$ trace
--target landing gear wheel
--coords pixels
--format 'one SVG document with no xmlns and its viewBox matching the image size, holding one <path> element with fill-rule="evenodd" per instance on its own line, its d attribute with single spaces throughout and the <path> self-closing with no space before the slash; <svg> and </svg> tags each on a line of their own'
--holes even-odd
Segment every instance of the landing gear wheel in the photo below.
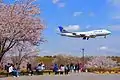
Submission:
<svg viewBox="0 0 120 80">
<path fill-rule="evenodd" d="M 103 37 L 106 38 L 106 36 Z"/>
<path fill-rule="evenodd" d="M 87 39 L 85 38 L 87 37 L 83 37 L 83 40 Z"/>
<path fill-rule="evenodd" d="M 89 38 L 90 37 L 87 37 L 87 41 Z"/>
</svg>

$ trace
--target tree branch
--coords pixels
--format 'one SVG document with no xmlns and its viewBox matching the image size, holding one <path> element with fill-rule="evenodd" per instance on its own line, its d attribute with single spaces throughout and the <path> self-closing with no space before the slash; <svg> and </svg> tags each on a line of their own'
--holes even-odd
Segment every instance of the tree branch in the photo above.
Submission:
<svg viewBox="0 0 120 80">
<path fill-rule="evenodd" d="M 4 51 L 5 45 L 7 41 L 7 38 L 5 38 L 5 39 L 1 48 L 2 48 L 1 51 L 2 53 Z"/>
</svg>

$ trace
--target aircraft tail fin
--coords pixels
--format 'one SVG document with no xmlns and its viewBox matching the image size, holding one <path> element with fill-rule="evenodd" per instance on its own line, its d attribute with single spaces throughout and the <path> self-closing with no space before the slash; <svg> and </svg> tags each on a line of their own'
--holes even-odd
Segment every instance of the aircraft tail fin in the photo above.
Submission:
<svg viewBox="0 0 120 80">
<path fill-rule="evenodd" d="M 61 33 L 70 33 L 63 28 L 64 27 L 59 26 L 58 26 Z"/>
</svg>

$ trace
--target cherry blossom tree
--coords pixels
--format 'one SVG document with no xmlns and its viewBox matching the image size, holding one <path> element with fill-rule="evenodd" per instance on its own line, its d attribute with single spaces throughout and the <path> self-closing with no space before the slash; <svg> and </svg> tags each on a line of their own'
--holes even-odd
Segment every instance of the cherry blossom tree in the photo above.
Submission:
<svg viewBox="0 0 120 80">
<path fill-rule="evenodd" d="M 12 48 L 16 45 L 15 44 L 21 41 L 25 42 L 27 41 L 34 45 L 38 45 L 41 42 L 43 42 L 42 31 L 44 30 L 45 26 L 41 20 L 39 16 L 40 14 L 39 6 L 34 4 L 35 0 L 17 0 L 12 4 L 8 4 L 0 3 L 0 63 L 2 59 L 2 58 L 5 54 L 7 52 Z"/>
<path fill-rule="evenodd" d="M 86 67 L 90 68 L 90 67 L 103 68 L 112 68 L 116 66 L 117 65 L 116 61 L 114 61 L 110 58 L 108 58 L 104 56 L 96 56 L 98 57 L 94 57 L 89 61 L 88 62 L 86 66 Z"/>
<path fill-rule="evenodd" d="M 80 63 L 81 62 L 81 58 L 79 57 L 69 55 L 65 55 L 59 54 L 61 55 L 57 55 L 53 61 L 53 63 L 56 63 L 60 65 L 60 64 L 64 64 L 65 66 L 65 64 L 76 63 Z"/>
<path fill-rule="evenodd" d="M 19 64 L 17 66 L 19 67 L 22 63 L 23 62 L 27 62 L 27 60 L 34 58 L 38 55 L 39 51 L 36 47 L 36 46 L 31 45 L 29 42 L 24 42 L 26 43 L 21 42 L 17 43 L 10 51 L 8 51 L 10 55 L 7 55 L 10 57 L 13 64 L 16 65 L 17 62 Z"/>
</svg>

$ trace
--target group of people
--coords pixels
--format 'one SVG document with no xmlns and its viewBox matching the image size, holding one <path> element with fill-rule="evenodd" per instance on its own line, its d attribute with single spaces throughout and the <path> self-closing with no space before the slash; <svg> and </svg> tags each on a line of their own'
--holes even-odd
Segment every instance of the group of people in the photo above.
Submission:
<svg viewBox="0 0 120 80">
<path fill-rule="evenodd" d="M 66 76 L 69 72 L 78 72 L 83 70 L 83 66 L 80 64 L 79 63 L 75 64 L 71 63 L 72 64 L 62 65 L 64 64 L 59 65 L 55 63 L 52 68 L 53 70 L 54 73 L 55 71 L 55 75 L 59 73 L 62 74 L 64 74 L 65 72 Z M 20 69 L 17 63 L 15 65 L 8 63 L 9 64 L 5 65 L 5 69 L 8 73 L 9 74 L 14 76 L 15 77 L 19 77 L 20 75 Z M 44 69 L 45 71 L 46 66 L 42 63 L 39 64 L 33 69 L 36 70 L 36 73 L 39 74 L 43 74 Z M 32 75 L 33 74 L 33 70 L 32 65 L 29 63 L 27 63 L 27 67 L 26 68 L 28 73 Z"/>
<path fill-rule="evenodd" d="M 62 73 L 68 74 L 70 72 L 76 72 L 83 71 L 83 66 L 82 65 L 78 63 L 79 64 L 74 64 L 70 63 L 72 64 L 62 65 L 62 63 L 59 67 L 58 64 L 54 64 L 53 71 L 54 72 L 56 73 L 54 74 L 59 74 L 57 73 L 64 74 Z"/>
<path fill-rule="evenodd" d="M 18 63 L 17 63 L 14 65 L 10 63 L 9 62 L 6 66 L 5 64 L 5 69 L 7 72 L 7 77 L 10 73 L 10 75 L 13 75 L 13 77 L 19 77 L 19 71 L 20 73 L 19 68 Z"/>
<path fill-rule="evenodd" d="M 18 63 L 17 63 L 13 65 L 12 63 L 7 63 L 9 64 L 5 65 L 5 69 L 7 72 L 7 76 L 10 75 L 12 75 L 14 77 L 19 77 L 20 75 L 20 69 Z M 42 63 L 41 63 L 37 65 L 35 69 L 37 73 L 38 74 L 42 72 L 43 72 L 44 68 L 45 70 L 45 65 Z M 28 62 L 26 66 L 26 69 L 30 76 L 31 75 L 33 74 L 33 70 L 32 65 Z"/>
<path fill-rule="evenodd" d="M 36 69 L 37 74 L 43 74 L 43 70 L 45 70 L 45 66 L 41 61 L 41 63 L 37 65 L 34 69 L 35 71 Z M 33 69 L 31 64 L 29 63 L 27 63 L 27 71 L 31 76 L 33 73 Z"/>
<path fill-rule="evenodd" d="M 42 75 L 43 74 L 43 70 L 45 70 L 45 65 L 42 63 L 38 64 L 38 66 L 36 68 L 36 70 L 37 74 L 41 74 Z"/>
</svg>

